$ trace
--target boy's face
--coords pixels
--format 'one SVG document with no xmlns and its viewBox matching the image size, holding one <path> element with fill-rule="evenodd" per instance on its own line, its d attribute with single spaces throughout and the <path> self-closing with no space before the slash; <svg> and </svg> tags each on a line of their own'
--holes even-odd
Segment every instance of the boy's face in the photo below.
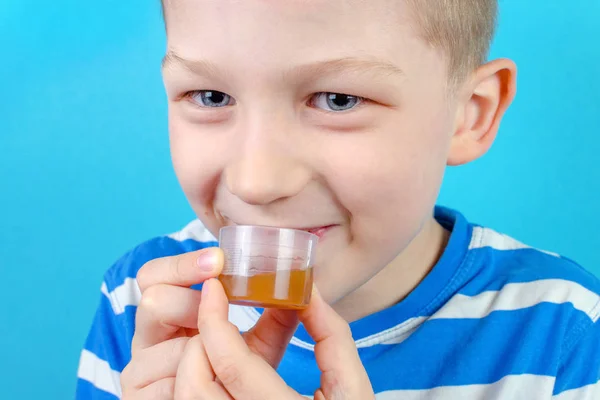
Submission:
<svg viewBox="0 0 600 400">
<path fill-rule="evenodd" d="M 400 0 L 298 0 L 169 0 L 166 9 L 169 54 L 163 72 L 169 100 L 170 129 L 173 163 L 181 185 L 195 212 L 215 235 L 224 224 L 255 224 L 306 229 L 324 227 L 318 233 L 322 236 L 318 249 L 316 277 L 320 290 L 329 302 L 335 302 L 369 280 L 402 252 L 430 218 L 446 164 L 455 114 L 446 94 L 446 63 L 441 54 L 418 38 L 408 7 Z"/>
</svg>

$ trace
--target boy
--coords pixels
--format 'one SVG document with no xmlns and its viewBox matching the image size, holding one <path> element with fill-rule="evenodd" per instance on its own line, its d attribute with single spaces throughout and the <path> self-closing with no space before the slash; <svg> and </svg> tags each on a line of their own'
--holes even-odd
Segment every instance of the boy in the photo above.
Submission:
<svg viewBox="0 0 600 400">
<path fill-rule="evenodd" d="M 105 276 L 101 304 L 81 358 L 78 391 L 79 399 L 288 399 L 314 395 L 318 399 L 600 399 L 600 281 L 574 263 L 555 254 L 535 250 L 490 229 L 470 224 L 458 212 L 434 206 L 446 165 L 465 164 L 485 154 L 515 93 L 516 66 L 509 60 L 485 61 L 496 17 L 497 0 L 281 0 L 167 0 L 164 5 L 168 44 L 163 71 L 168 98 L 172 156 L 178 179 L 198 218 L 179 233 L 145 242 L 118 261 Z M 309 230 L 320 236 L 317 260 L 316 294 L 308 309 L 300 313 L 227 306 L 221 285 L 215 280 L 224 262 L 214 237 L 220 227 L 234 224 L 268 225 Z M 189 288 L 204 282 L 203 291 Z"/>
</svg>

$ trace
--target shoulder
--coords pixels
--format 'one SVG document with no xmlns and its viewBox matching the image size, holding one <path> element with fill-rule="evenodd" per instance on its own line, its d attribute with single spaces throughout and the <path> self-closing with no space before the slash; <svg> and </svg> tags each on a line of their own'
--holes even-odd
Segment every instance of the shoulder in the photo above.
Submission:
<svg viewBox="0 0 600 400">
<path fill-rule="evenodd" d="M 600 315 L 600 279 L 572 260 L 555 253 L 531 247 L 509 236 L 489 228 L 473 225 L 472 236 L 469 246 L 468 258 L 473 265 L 474 273 L 471 280 L 462 289 L 460 293 L 471 296 L 481 296 L 493 294 L 495 299 L 503 299 L 507 307 L 533 307 L 540 304 L 564 305 L 588 323 L 595 323 Z"/>
<path fill-rule="evenodd" d="M 600 279 L 573 260 L 553 252 L 534 248 L 511 237 L 489 228 L 478 226 L 473 226 L 472 238 L 468 250 L 476 257 L 485 262 L 497 276 L 500 282 L 510 283 L 527 282 L 538 280 L 560 280 L 568 284 L 577 284 L 596 294 L 600 294 Z"/>
</svg>

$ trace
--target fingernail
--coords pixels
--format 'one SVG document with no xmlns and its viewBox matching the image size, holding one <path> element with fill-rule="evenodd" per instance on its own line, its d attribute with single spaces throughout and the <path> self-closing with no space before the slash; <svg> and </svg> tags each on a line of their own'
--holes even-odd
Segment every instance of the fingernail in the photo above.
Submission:
<svg viewBox="0 0 600 400">
<path fill-rule="evenodd" d="M 202 284 L 201 299 L 204 303 L 205 301 L 204 299 L 208 296 L 209 286 L 211 285 L 210 281 L 213 279 L 209 279 Z"/>
<path fill-rule="evenodd" d="M 218 256 L 217 252 L 212 249 L 206 249 L 200 253 L 197 262 L 198 267 L 203 271 L 210 272 L 214 270 L 218 262 Z"/>
</svg>

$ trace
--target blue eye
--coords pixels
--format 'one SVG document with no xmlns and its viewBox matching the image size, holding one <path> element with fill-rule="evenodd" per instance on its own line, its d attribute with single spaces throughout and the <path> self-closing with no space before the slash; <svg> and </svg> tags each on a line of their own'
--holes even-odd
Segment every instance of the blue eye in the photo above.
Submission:
<svg viewBox="0 0 600 400">
<path fill-rule="evenodd" d="M 318 108 L 328 111 L 338 112 L 347 111 L 353 109 L 364 100 L 360 97 L 338 93 L 326 92 L 322 92 L 314 95 L 314 96 L 311 100 L 311 105 Z"/>
<path fill-rule="evenodd" d="M 189 96 L 192 101 L 201 107 L 219 108 L 234 105 L 235 101 L 232 97 L 225 93 L 217 91 L 209 90 L 202 90 L 191 92 Z"/>
</svg>

